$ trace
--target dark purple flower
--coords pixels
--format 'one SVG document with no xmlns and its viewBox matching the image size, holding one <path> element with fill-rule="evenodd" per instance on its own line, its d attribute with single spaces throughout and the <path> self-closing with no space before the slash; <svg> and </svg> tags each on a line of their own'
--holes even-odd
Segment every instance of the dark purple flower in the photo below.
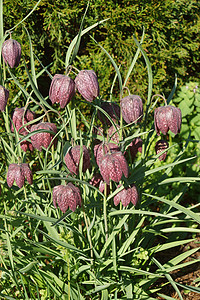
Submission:
<svg viewBox="0 0 200 300">
<path fill-rule="evenodd" d="M 79 170 L 80 156 L 81 151 L 83 155 L 83 162 L 82 171 L 85 172 L 90 166 L 90 155 L 89 151 L 86 146 L 83 145 L 82 148 L 78 145 L 77 146 L 71 147 L 67 153 L 64 158 L 65 163 L 70 172 L 74 174 L 78 175 Z"/>
<path fill-rule="evenodd" d="M 102 157 L 106 154 L 110 152 L 110 153 L 114 152 L 119 151 L 119 149 L 118 145 L 117 145 L 113 143 L 102 143 L 104 142 L 101 143 L 94 146 L 94 154 L 98 167 L 99 165 L 99 163 Z"/>
<path fill-rule="evenodd" d="M 102 101 L 100 106 L 110 117 L 113 121 L 114 122 L 118 121 L 120 118 L 120 108 L 118 104 L 113 102 L 110 102 Z M 102 123 L 103 124 L 110 126 L 112 125 L 110 121 L 102 111 L 98 110 L 98 117 L 99 119 Z"/>
<path fill-rule="evenodd" d="M 95 98 L 99 96 L 99 86 L 97 77 L 96 73 L 92 70 L 81 70 L 75 79 L 75 84 L 78 91 L 83 97 L 86 100 L 90 102 L 92 102 Z"/>
<path fill-rule="evenodd" d="M 81 206 L 81 196 L 79 188 L 75 186 L 71 183 L 69 183 L 65 186 L 66 185 L 60 185 L 53 188 L 53 203 L 55 207 L 56 208 L 57 208 L 57 204 L 63 213 L 65 213 L 67 211 L 68 207 L 74 212 L 76 210 L 77 206 Z"/>
<path fill-rule="evenodd" d="M 75 93 L 75 83 L 73 79 L 72 79 L 68 76 L 60 74 L 56 74 L 53 78 L 51 83 L 49 93 L 49 97 L 53 105 L 55 103 L 60 103 L 60 107 L 63 108 L 68 104 L 74 95 Z"/>
<path fill-rule="evenodd" d="M 14 163 L 9 165 L 7 175 L 7 183 L 9 187 L 11 187 L 15 181 L 18 187 L 21 188 L 23 187 L 25 179 L 26 178 L 29 184 L 32 184 L 33 180 L 32 173 L 31 171 L 28 163 L 14 164 Z"/>
<path fill-rule="evenodd" d="M 163 151 L 169 147 L 169 146 L 168 142 L 164 140 L 159 140 L 161 141 L 157 141 L 155 146 L 156 154 L 157 154 Z M 159 156 L 159 160 L 160 160 L 164 161 L 167 155 L 167 151 L 165 152 Z"/>
<path fill-rule="evenodd" d="M 108 130 L 108 138 L 109 136 L 111 140 L 116 143 L 119 143 L 119 132 L 120 126 L 116 124 L 115 127 L 113 124 Z"/>
<path fill-rule="evenodd" d="M 170 105 L 166 105 L 168 106 L 159 107 L 155 109 L 154 116 L 154 121 L 155 129 L 158 135 L 160 135 L 160 132 L 162 132 L 165 136 L 170 129 L 175 135 L 180 132 L 182 120 L 181 110 L 180 109 Z"/>
<path fill-rule="evenodd" d="M 104 180 L 108 185 L 111 179 L 112 180 L 116 182 L 118 182 L 121 180 L 123 173 L 125 177 L 128 177 L 128 165 L 126 160 L 122 153 L 119 150 L 118 152 L 108 153 L 102 157 L 99 163 L 100 172 Z"/>
<path fill-rule="evenodd" d="M 31 125 L 25 126 L 27 127 L 20 128 L 24 125 L 33 120 L 34 120 L 35 116 L 35 113 L 29 110 L 30 109 L 26 110 L 25 109 L 24 107 L 20 108 L 15 108 L 14 112 L 13 113 L 11 127 L 11 131 L 14 132 L 14 127 L 15 125 L 16 130 L 21 134 L 26 134 L 27 132 L 26 128 L 30 131 Z M 14 126 L 13 125 L 14 123 Z"/>
<path fill-rule="evenodd" d="M 2 55 L 5 62 L 6 63 L 8 63 L 11 68 L 17 67 L 19 64 L 21 57 L 21 47 L 20 42 L 19 44 L 16 40 L 10 39 L 5 41 L 4 42 L 2 46 Z"/>
<path fill-rule="evenodd" d="M 141 138 L 138 137 L 134 139 L 133 140 L 128 146 L 124 154 L 125 155 L 127 156 L 128 155 L 128 151 L 130 151 L 130 154 L 133 160 L 138 152 L 142 153 L 142 146 L 143 142 Z"/>
<path fill-rule="evenodd" d="M 90 184 L 97 188 L 99 188 L 100 192 L 103 193 L 105 188 L 105 184 L 102 176 L 100 175 L 102 174 L 96 173 L 92 179 L 91 178 Z M 110 190 L 110 188 L 108 184 L 107 186 L 107 194 L 109 194 Z"/>
<path fill-rule="evenodd" d="M 130 95 L 128 96 L 127 96 L 122 99 L 120 104 L 121 108 L 122 116 L 126 123 L 128 123 L 128 124 L 136 121 L 137 122 L 141 122 L 141 121 L 143 114 L 143 106 L 142 99 L 137 95 Z"/>
<path fill-rule="evenodd" d="M 5 108 L 7 104 L 7 102 L 9 95 L 9 90 L 8 90 L 4 87 L 0 85 L 0 111 L 5 111 Z"/>
<path fill-rule="evenodd" d="M 21 142 L 20 145 L 21 149 L 25 152 L 29 149 L 31 151 L 35 150 L 34 149 L 33 145 L 32 144 L 32 143 L 27 140 L 25 140 Z M 24 132 L 22 135 L 26 136 L 27 134 L 28 136 L 28 132 Z"/>
<path fill-rule="evenodd" d="M 54 134 L 53 134 L 46 132 L 41 132 L 39 133 L 35 133 L 35 134 L 31 136 L 31 140 L 33 147 L 39 150 L 40 151 L 42 151 L 42 146 L 47 149 L 52 141 L 53 137 L 54 138 Z M 57 129 L 55 124 L 47 122 L 41 122 L 41 123 L 34 125 L 31 126 L 31 132 L 42 129 L 54 132 L 55 134 L 57 133 Z M 57 139 L 54 139 L 52 145 L 53 144 L 55 145 L 57 141 Z"/>
<path fill-rule="evenodd" d="M 120 200 L 122 204 L 125 208 L 131 201 L 135 207 L 139 199 L 139 196 L 137 188 L 135 185 L 130 186 L 132 187 L 125 188 L 123 189 L 114 196 L 114 203 L 116 207 L 120 202 Z M 119 185 L 118 187 L 120 187 Z"/>
</svg>

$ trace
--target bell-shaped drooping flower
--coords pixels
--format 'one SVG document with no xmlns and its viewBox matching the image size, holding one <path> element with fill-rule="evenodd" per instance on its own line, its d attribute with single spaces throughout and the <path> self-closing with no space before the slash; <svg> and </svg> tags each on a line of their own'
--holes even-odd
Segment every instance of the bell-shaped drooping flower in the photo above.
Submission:
<svg viewBox="0 0 200 300">
<path fill-rule="evenodd" d="M 122 204 L 125 208 L 130 202 L 135 206 L 137 203 L 139 199 L 139 196 L 137 188 L 135 185 L 130 186 L 132 187 L 124 188 L 114 196 L 114 203 L 116 207 L 120 202 L 120 200 Z M 119 185 L 118 187 L 120 187 Z"/>
<path fill-rule="evenodd" d="M 119 132 L 120 126 L 116 124 L 114 125 L 116 126 L 112 125 L 108 130 L 108 138 L 110 138 L 110 140 L 116 143 L 119 143 L 119 136 L 120 138 Z"/>
<path fill-rule="evenodd" d="M 64 158 L 65 163 L 69 171 L 74 174 L 78 175 L 79 170 L 80 156 L 82 154 L 83 161 L 82 170 L 84 173 L 90 166 L 90 155 L 89 151 L 86 146 L 83 145 L 82 147 L 78 145 L 77 146 L 71 147 L 67 153 Z"/>
<path fill-rule="evenodd" d="M 110 153 L 114 152 L 119 151 L 119 146 L 113 143 L 102 143 L 104 142 L 101 143 L 94 146 L 94 156 L 96 160 L 98 167 L 100 161 L 103 156 L 110 152 Z"/>
<path fill-rule="evenodd" d="M 134 139 L 133 140 L 128 146 L 124 154 L 124 156 L 125 154 L 127 158 L 128 156 L 128 152 L 130 151 L 131 158 L 134 159 L 136 155 L 138 152 L 142 153 L 142 146 L 143 142 L 141 138 L 138 137 Z"/>
<path fill-rule="evenodd" d="M 81 196 L 79 188 L 75 186 L 71 183 L 66 184 L 68 185 L 63 185 L 55 186 L 53 189 L 53 203 L 55 207 L 56 208 L 57 208 L 57 204 L 63 213 L 65 213 L 69 207 L 73 212 L 76 210 L 77 206 L 81 206 Z"/>
<path fill-rule="evenodd" d="M 30 131 L 31 125 L 27 125 L 26 127 L 20 128 L 24 125 L 33 120 L 34 120 L 36 114 L 28 109 L 26 111 L 24 107 L 20 108 L 15 108 L 14 112 L 13 113 L 11 127 L 11 131 L 14 132 L 14 127 L 15 125 L 16 130 L 21 134 L 26 134 L 27 132 L 26 128 Z M 14 126 L 13 125 L 14 123 Z"/>
<path fill-rule="evenodd" d="M 156 108 L 154 114 L 154 120 L 155 130 L 159 136 L 161 131 L 165 136 L 170 129 L 175 135 L 180 132 L 182 120 L 181 110 L 178 108 L 170 105 L 166 105 L 166 106 Z"/>
<path fill-rule="evenodd" d="M 143 114 L 143 106 L 142 99 L 137 95 L 130 95 L 123 98 L 122 99 L 120 104 L 121 108 L 122 116 L 125 122 L 129 124 L 129 123 L 136 122 L 141 122 Z"/>
<path fill-rule="evenodd" d="M 163 140 L 158 140 L 160 141 L 157 141 L 155 146 L 156 154 L 157 154 L 163 151 L 169 147 L 169 145 L 167 141 Z M 165 152 L 159 156 L 159 160 L 164 161 L 167 155 L 167 151 Z"/>
<path fill-rule="evenodd" d="M 20 145 L 21 149 L 25 152 L 27 152 L 28 148 L 31 152 L 32 151 L 34 150 L 33 144 L 32 146 L 32 143 L 27 140 L 25 140 L 21 142 Z M 24 132 L 22 135 L 26 136 L 27 134 L 28 136 L 28 132 Z"/>
<path fill-rule="evenodd" d="M 8 90 L 4 87 L 0 85 L 0 111 L 5 111 L 5 107 L 6 107 L 9 95 L 9 90 Z"/>
<path fill-rule="evenodd" d="M 52 146 L 53 144 L 56 145 L 57 141 L 56 137 L 54 140 L 54 134 L 58 133 L 57 132 L 57 129 L 55 124 L 47 122 L 41 122 L 41 123 L 34 125 L 31 126 L 31 132 L 38 130 L 43 129 L 43 130 L 52 131 L 52 133 L 47 132 L 43 132 L 35 133 L 35 134 L 31 136 L 31 140 L 33 147 L 39 150 L 40 151 L 42 151 L 42 147 L 46 148 L 47 149 L 51 143 Z M 53 143 L 52 141 L 53 139 Z"/>
<path fill-rule="evenodd" d="M 49 93 L 49 97 L 52 103 L 52 104 L 57 103 L 59 103 L 61 108 L 64 108 L 71 100 L 75 93 L 75 84 L 74 80 L 69 77 L 70 76 L 60 74 L 56 74 L 53 78 L 51 83 Z"/>
<path fill-rule="evenodd" d="M 114 122 L 118 121 L 120 118 L 120 108 L 118 104 L 113 102 L 101 101 L 100 107 L 108 114 L 113 121 Z M 110 121 L 107 117 L 102 111 L 98 110 L 98 117 L 102 124 L 110 126 L 112 125 Z"/>
<path fill-rule="evenodd" d="M 21 47 L 20 43 L 13 39 L 5 40 L 2 46 L 2 55 L 5 62 L 6 63 L 8 63 L 11 68 L 17 67 L 19 64 L 21 57 Z"/>
<path fill-rule="evenodd" d="M 100 175 L 102 174 L 96 173 L 89 183 L 95 187 L 100 189 L 98 190 L 102 193 L 103 193 L 105 188 L 105 184 L 102 176 Z M 107 186 L 107 194 L 111 193 L 110 192 L 110 188 L 108 184 Z"/>
<path fill-rule="evenodd" d="M 108 153 L 102 157 L 99 163 L 100 172 L 104 180 L 108 185 L 111 179 L 112 180 L 116 182 L 118 182 L 121 180 L 123 173 L 125 177 L 128 177 L 128 165 L 126 160 L 122 153 L 122 152 L 119 151 L 117 152 Z"/>
<path fill-rule="evenodd" d="M 30 130 L 31 126 L 32 125 L 28 125 L 22 128 L 21 127 L 31 121 L 34 120 L 36 114 L 28 109 L 26 111 L 24 107 L 21 108 L 15 108 L 14 112 L 13 113 L 11 125 L 11 131 L 14 132 L 14 125 L 18 133 L 25 136 L 29 133 L 28 130 Z M 31 143 L 29 141 L 25 140 L 24 141 L 20 143 L 20 148 L 21 146 L 22 150 L 26 152 L 29 148 L 30 151 L 33 151 L 33 147 Z"/>
<path fill-rule="evenodd" d="M 7 175 L 7 183 L 9 187 L 11 187 L 15 181 L 18 187 L 21 188 L 23 187 L 25 181 L 25 177 L 30 185 L 33 181 L 32 172 L 33 171 L 31 171 L 28 163 L 14 164 L 14 163 L 9 165 Z"/>
<path fill-rule="evenodd" d="M 96 73 L 92 70 L 81 70 L 75 79 L 75 84 L 78 91 L 83 97 L 86 100 L 90 102 L 91 102 L 96 98 L 99 96 L 99 86 L 97 77 Z"/>
</svg>

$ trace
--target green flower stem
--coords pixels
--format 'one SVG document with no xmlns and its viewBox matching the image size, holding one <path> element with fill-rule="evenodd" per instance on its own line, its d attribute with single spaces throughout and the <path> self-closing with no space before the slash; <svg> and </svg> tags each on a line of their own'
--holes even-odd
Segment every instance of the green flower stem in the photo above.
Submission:
<svg viewBox="0 0 200 300">
<path fill-rule="evenodd" d="M 103 204 L 104 220 L 105 230 L 106 242 L 108 239 L 108 231 L 107 216 L 106 204 L 107 198 L 107 185 L 105 182 L 104 187 L 104 200 Z"/>
<path fill-rule="evenodd" d="M 67 263 L 68 277 L 68 300 L 70 300 L 70 262 L 69 257 L 69 253 L 67 250 Z"/>
<path fill-rule="evenodd" d="M 84 204 L 82 201 L 82 206 L 84 218 L 85 223 L 87 232 L 87 235 L 89 243 L 91 250 L 90 249 L 91 255 L 92 260 L 93 258 L 93 249 L 92 242 L 89 229 L 87 218 L 85 213 Z M 83 192 L 84 194 L 83 199 L 85 199 L 86 195 L 85 187 L 84 185 Z M 92 261 L 91 259 L 91 263 L 92 265 Z"/>
</svg>

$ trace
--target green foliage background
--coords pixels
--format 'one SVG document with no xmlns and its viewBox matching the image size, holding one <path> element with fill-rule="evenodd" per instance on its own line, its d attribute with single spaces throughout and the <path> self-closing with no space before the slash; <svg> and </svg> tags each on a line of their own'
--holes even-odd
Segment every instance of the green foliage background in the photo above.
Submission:
<svg viewBox="0 0 200 300">
<path fill-rule="evenodd" d="M 97 0 L 91 2 L 85 21 L 85 28 L 100 20 L 110 18 L 91 33 L 100 44 L 111 54 L 118 64 L 123 75 L 125 74 L 136 51 L 136 47 L 133 41 L 133 33 L 140 40 L 144 26 L 145 36 L 143 45 L 152 65 L 154 81 L 154 92 L 161 92 L 167 95 L 174 83 L 174 74 L 177 73 L 179 85 L 191 80 L 195 81 L 199 77 L 200 67 L 199 51 L 200 43 L 199 33 L 200 23 L 199 13 L 200 9 L 200 3 L 196 0 L 187 1 L 183 0 L 152 1 L 148 0 L 132 1 Z M 31 35 L 35 53 L 40 59 L 44 54 L 43 64 L 47 65 L 54 61 L 50 68 L 52 74 L 64 72 L 64 66 L 65 54 L 71 41 L 78 32 L 81 20 L 87 4 L 87 0 L 81 2 L 68 0 L 42 0 L 36 10 L 23 24 L 28 30 Z M 79 69 L 94 69 L 98 74 L 102 96 L 109 100 L 109 91 L 115 72 L 107 57 L 87 34 L 82 40 L 76 65 Z M 4 29 L 10 29 L 28 14 L 38 1 L 24 0 L 14 1 L 4 0 Z M 132 93 L 137 93 L 146 98 L 148 83 L 146 68 L 144 61 L 140 58 L 137 63 L 127 85 Z M 28 53 L 29 49 L 26 33 L 22 26 L 18 26 L 13 34 L 13 38 L 17 40 L 22 44 L 24 54 Z M 41 91 L 46 97 L 50 84 L 50 78 L 41 77 L 40 82 Z"/>
</svg>

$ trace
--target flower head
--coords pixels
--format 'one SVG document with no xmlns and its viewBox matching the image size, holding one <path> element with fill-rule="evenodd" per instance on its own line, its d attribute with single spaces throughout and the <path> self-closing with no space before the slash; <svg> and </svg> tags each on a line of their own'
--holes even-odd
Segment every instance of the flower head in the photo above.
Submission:
<svg viewBox="0 0 200 300">
<path fill-rule="evenodd" d="M 55 135 L 48 132 L 41 132 L 39 133 L 35 133 L 35 134 L 31 136 L 31 140 L 33 147 L 39 150 L 40 151 L 42 151 L 42 146 L 47 149 L 52 141 Z M 57 133 L 57 129 L 55 124 L 47 122 L 41 122 L 41 123 L 34 125 L 31 126 L 31 132 L 42 129 L 54 132 L 55 134 Z M 54 144 L 55 145 L 57 141 L 55 138 L 52 144 Z"/>
<path fill-rule="evenodd" d="M 159 107 L 155 109 L 154 116 L 154 121 L 155 129 L 158 135 L 160 135 L 160 132 L 162 132 L 165 136 L 170 129 L 175 135 L 180 132 L 182 120 L 181 110 L 178 108 L 170 105 L 166 105 L 168 106 Z"/>
<path fill-rule="evenodd" d="M 143 114 L 143 106 L 142 99 L 137 95 L 131 95 L 124 97 L 121 101 L 121 106 L 122 116 L 126 123 L 129 123 L 127 124 L 134 122 L 134 121 L 139 122 L 141 121 Z"/>
<path fill-rule="evenodd" d="M 100 143 L 94 146 L 94 156 L 96 160 L 98 167 L 99 165 L 99 163 L 101 159 L 105 154 L 114 152 L 119 151 L 119 149 L 118 145 L 117 145 L 113 143 L 102 143 L 104 142 Z"/>
<path fill-rule="evenodd" d="M 19 64 L 21 57 L 21 45 L 16 40 L 12 39 L 5 40 L 2 46 L 2 55 L 5 62 L 6 63 L 8 63 L 11 68 L 17 67 Z"/>
<path fill-rule="evenodd" d="M 66 185 L 60 185 L 53 188 L 53 203 L 55 207 L 56 208 L 57 208 L 57 204 L 63 213 L 65 213 L 67 211 L 68 207 L 74 212 L 76 210 L 77 206 L 81 206 L 81 196 L 79 188 L 75 186 L 71 183 L 69 183 L 65 186 Z"/>
<path fill-rule="evenodd" d="M 30 185 L 33 181 L 32 173 L 30 169 L 29 164 L 25 163 L 18 164 L 14 164 L 14 163 L 9 165 L 7 175 L 7 183 L 9 187 L 11 187 L 15 181 L 18 187 L 21 188 L 23 187 L 25 181 L 25 177 Z"/>
<path fill-rule="evenodd" d="M 83 162 L 82 171 L 85 172 L 90 166 L 90 155 L 89 151 L 86 146 L 83 145 L 82 148 L 78 145 L 77 146 L 71 147 L 67 153 L 64 158 L 65 163 L 70 172 L 74 174 L 78 175 L 79 170 L 80 156 L 81 150 L 83 154 Z"/>
<path fill-rule="evenodd" d="M 113 102 L 101 101 L 101 107 L 110 117 L 113 121 L 114 122 L 115 122 L 120 119 L 120 108 L 118 104 Z M 111 122 L 110 121 L 107 117 L 102 111 L 98 110 L 98 117 L 102 123 L 102 124 L 106 125 L 111 126 Z"/>
<path fill-rule="evenodd" d="M 169 147 L 169 145 L 167 141 L 163 140 L 159 140 L 159 142 L 158 140 L 155 146 L 156 154 L 157 154 L 163 151 Z M 167 151 L 165 152 L 159 156 L 159 160 L 160 160 L 164 161 L 167 155 Z"/>
<path fill-rule="evenodd" d="M 133 186 L 127 188 L 123 188 L 121 191 L 116 194 L 114 198 L 114 203 L 116 207 L 120 202 L 120 200 L 122 204 L 125 208 L 131 201 L 135 207 L 136 203 L 137 204 L 139 197 L 138 191 L 136 186 L 135 185 L 131 185 Z"/>
<path fill-rule="evenodd" d="M 6 107 L 9 95 L 9 90 L 8 90 L 4 87 L 0 85 L 0 111 L 5 111 L 5 107 Z"/>
<path fill-rule="evenodd" d="M 74 95 L 75 93 L 75 84 L 73 79 L 72 79 L 68 76 L 60 74 L 56 74 L 53 78 L 51 83 L 49 93 L 49 97 L 53 105 L 55 103 L 60 103 L 60 107 L 63 108 L 68 104 Z"/>
<path fill-rule="evenodd" d="M 116 182 L 118 182 L 121 180 L 123 173 L 125 177 L 128 177 L 128 165 L 126 160 L 122 153 L 122 152 L 119 151 L 117 152 L 108 153 L 101 158 L 99 164 L 100 172 L 104 180 L 108 185 L 111 179 L 112 180 Z"/>
<path fill-rule="evenodd" d="M 78 91 L 83 97 L 86 100 L 90 102 L 92 102 L 95 98 L 99 96 L 99 86 L 97 77 L 96 73 L 92 70 L 81 70 L 75 79 L 75 84 Z"/>
</svg>

